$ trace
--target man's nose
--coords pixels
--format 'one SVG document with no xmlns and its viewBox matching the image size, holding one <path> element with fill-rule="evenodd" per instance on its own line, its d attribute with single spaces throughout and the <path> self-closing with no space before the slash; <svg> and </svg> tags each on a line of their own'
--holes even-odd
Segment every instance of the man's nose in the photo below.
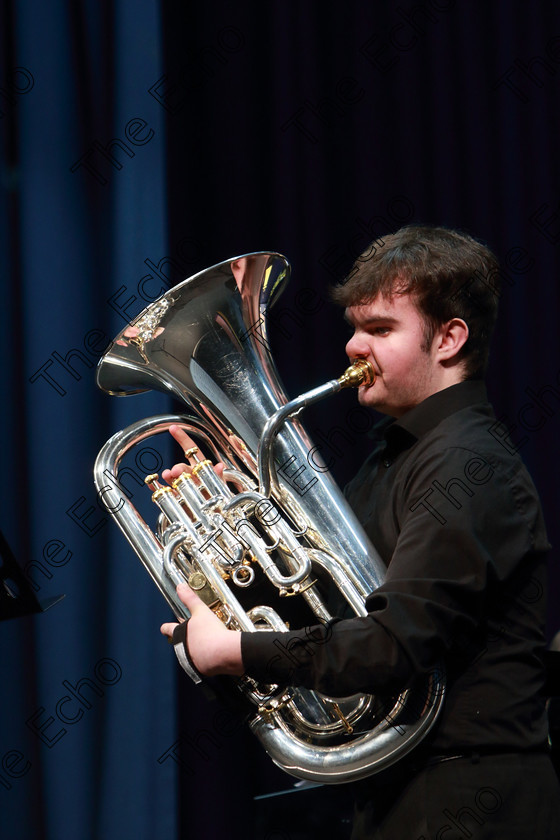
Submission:
<svg viewBox="0 0 560 840">
<path fill-rule="evenodd" d="M 366 358 L 369 354 L 369 347 L 367 343 L 358 333 L 355 333 L 346 344 L 345 351 L 349 359 Z"/>
</svg>

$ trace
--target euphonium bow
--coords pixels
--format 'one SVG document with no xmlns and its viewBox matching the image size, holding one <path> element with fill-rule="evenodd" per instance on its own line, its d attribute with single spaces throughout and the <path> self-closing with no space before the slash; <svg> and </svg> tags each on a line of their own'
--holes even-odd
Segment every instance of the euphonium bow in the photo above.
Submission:
<svg viewBox="0 0 560 840">
<path fill-rule="evenodd" d="M 317 469 L 316 450 L 294 414 L 344 386 L 372 382 L 373 372 L 367 363 L 357 362 L 340 378 L 287 402 L 268 348 L 265 315 L 289 279 L 289 264 L 280 254 L 261 252 L 226 261 L 185 280 L 158 299 L 118 335 L 98 365 L 98 385 L 110 394 L 124 395 L 155 389 L 171 393 L 188 404 L 194 415 L 166 415 L 145 419 L 114 435 L 102 449 L 95 464 L 95 482 L 100 495 L 179 620 L 189 614 L 175 593 L 177 583 L 186 579 L 229 627 L 254 632 L 287 630 L 297 601 L 299 627 L 333 618 L 330 590 L 357 616 L 366 616 L 365 599 L 384 579 L 384 565 L 326 468 Z M 443 676 L 436 670 L 415 686 L 390 699 L 365 694 L 335 699 L 307 689 L 258 684 L 248 676 L 233 681 L 256 708 L 249 726 L 277 765 L 298 778 L 327 783 L 350 782 L 387 768 L 413 749 L 433 725 L 443 701 Z M 161 511 L 157 535 L 147 526 L 118 483 L 118 465 L 128 450 L 148 437 L 166 430 L 176 423 L 198 439 L 202 451 L 226 465 L 223 481 L 205 460 L 196 465 L 193 477 L 181 476 L 172 487 L 161 486 L 154 474 L 146 480 Z M 274 604 L 248 605 L 266 588 Z M 287 618 L 281 618 L 278 605 L 286 608 Z"/>
</svg>

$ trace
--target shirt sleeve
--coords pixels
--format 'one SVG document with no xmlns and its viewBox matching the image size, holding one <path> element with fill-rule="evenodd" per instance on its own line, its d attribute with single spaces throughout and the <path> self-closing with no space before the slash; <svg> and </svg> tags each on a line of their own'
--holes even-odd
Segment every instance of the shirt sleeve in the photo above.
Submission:
<svg viewBox="0 0 560 840">
<path fill-rule="evenodd" d="M 313 688 L 334 697 L 360 692 L 387 693 L 403 690 L 416 676 L 431 671 L 460 640 L 475 640 L 485 622 L 487 601 L 519 565 L 525 553 L 547 549 L 547 544 L 535 545 L 540 506 L 531 484 L 515 469 L 508 471 L 468 450 L 453 446 L 431 457 L 424 463 L 414 464 L 395 494 L 394 516 L 398 519 L 399 535 L 384 583 L 367 601 L 368 615 L 283 633 L 242 633 L 242 654 L 245 671 L 257 680 Z"/>
</svg>

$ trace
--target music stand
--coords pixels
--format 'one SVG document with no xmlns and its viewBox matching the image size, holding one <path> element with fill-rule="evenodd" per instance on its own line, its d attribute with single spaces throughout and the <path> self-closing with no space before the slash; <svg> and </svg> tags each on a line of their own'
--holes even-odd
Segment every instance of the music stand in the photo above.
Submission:
<svg viewBox="0 0 560 840">
<path fill-rule="evenodd" d="M 4 536 L 0 530 L 0 621 L 46 611 L 54 604 L 64 598 L 64 594 L 51 597 L 39 602 L 15 558 Z"/>
</svg>

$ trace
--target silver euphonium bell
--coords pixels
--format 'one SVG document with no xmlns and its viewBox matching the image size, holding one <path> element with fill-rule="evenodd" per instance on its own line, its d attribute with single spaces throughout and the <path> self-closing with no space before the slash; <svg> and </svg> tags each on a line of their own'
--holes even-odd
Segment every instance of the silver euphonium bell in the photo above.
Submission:
<svg viewBox="0 0 560 840">
<path fill-rule="evenodd" d="M 284 605 L 301 598 L 309 608 L 309 625 L 333 618 L 324 580 L 332 582 L 354 615 L 366 616 L 365 600 L 383 581 L 385 566 L 326 469 L 317 470 L 316 450 L 295 416 L 304 406 L 374 373 L 363 363 L 349 369 L 350 373 L 288 403 L 269 352 L 265 316 L 289 279 L 290 264 L 281 255 L 262 251 L 223 262 L 185 280 L 154 302 L 117 336 L 98 365 L 97 384 L 109 394 L 126 395 L 156 388 L 185 401 L 194 414 L 157 416 L 140 421 L 113 436 L 100 451 L 95 467 L 96 489 L 179 620 L 189 615 L 175 591 L 179 581 L 188 581 L 229 627 L 256 632 L 288 630 L 287 621 L 270 605 L 243 607 L 244 596 L 256 582 L 265 583 Z M 432 727 L 443 702 L 443 677 L 437 670 L 397 696 L 380 699 L 367 694 L 335 699 L 307 689 L 258 684 L 247 676 L 233 681 L 256 708 L 250 727 L 275 763 L 294 777 L 326 783 L 350 782 L 383 770 L 412 750 Z M 204 453 L 227 466 L 221 481 L 208 460 L 195 466 L 196 479 L 181 477 L 172 488 L 159 486 L 156 475 L 147 478 L 161 512 L 157 536 L 149 528 L 118 485 L 118 464 L 129 449 L 154 434 L 164 432 L 175 423 L 197 438 Z"/>
</svg>

